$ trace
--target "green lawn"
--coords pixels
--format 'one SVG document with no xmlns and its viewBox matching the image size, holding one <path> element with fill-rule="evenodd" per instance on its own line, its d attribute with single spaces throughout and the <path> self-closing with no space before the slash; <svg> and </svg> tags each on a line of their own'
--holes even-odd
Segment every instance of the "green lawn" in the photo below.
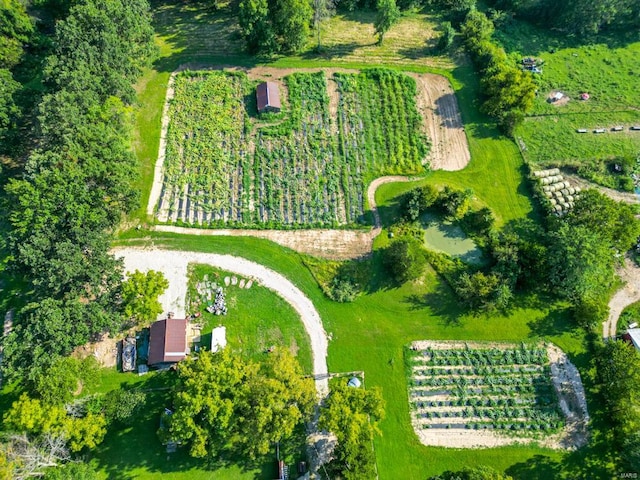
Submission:
<svg viewBox="0 0 640 480">
<path fill-rule="evenodd" d="M 640 152 L 640 135 L 628 130 L 629 126 L 640 124 L 640 114 L 637 108 L 640 103 L 640 91 L 638 80 L 640 73 L 640 43 L 636 32 L 614 32 L 607 36 L 597 36 L 589 39 L 589 44 L 580 45 L 577 39 L 528 24 L 515 18 L 498 25 L 495 36 L 504 46 L 514 63 L 519 63 L 524 56 L 533 56 L 543 61 L 542 74 L 534 76 L 538 89 L 533 110 L 516 132 L 516 137 L 522 141 L 527 160 L 533 164 L 558 166 L 604 160 L 619 157 L 635 158 Z M 548 102 L 549 95 L 557 90 L 569 97 L 568 103 L 560 105 Z M 614 187 L 616 179 L 606 175 L 599 183 Z M 625 131 L 613 134 L 609 128 L 620 125 L 625 127 Z M 597 135 L 590 132 L 598 128 L 605 128 L 607 133 Z M 588 93 L 590 97 L 585 101 L 580 100 L 581 93 Z M 588 134 L 577 134 L 576 129 L 588 129 Z"/>
<path fill-rule="evenodd" d="M 583 330 L 572 327 L 566 305 L 550 302 L 548 298 L 520 297 L 514 304 L 520 305 L 505 315 L 470 315 L 464 313 L 447 287 L 430 271 L 419 281 L 396 288 L 387 284 L 381 271 L 374 272 L 372 278 L 372 292 L 360 297 L 352 304 L 340 304 L 327 300 L 297 254 L 268 242 L 250 238 L 209 238 L 154 233 L 148 241 L 122 238 L 120 242 L 130 245 L 155 245 L 169 248 L 208 251 L 240 255 L 281 272 L 306 293 L 316 306 L 332 339 L 329 348 L 329 367 L 332 372 L 364 370 L 368 386 L 381 385 L 387 405 L 387 416 L 380 426 L 384 435 L 376 440 L 376 453 L 380 478 L 421 478 L 464 465 L 487 464 L 502 470 L 511 468 L 521 473 L 521 478 L 542 478 L 529 467 L 535 463 L 543 472 L 547 468 L 562 469 L 565 462 L 568 468 L 578 468 L 586 459 L 593 464 L 602 453 L 599 448 L 589 448 L 570 455 L 533 446 L 475 450 L 451 450 L 422 446 L 413 433 L 409 420 L 403 349 L 410 341 L 421 339 L 441 339 L 521 341 L 550 340 L 562 347 L 584 374 L 590 405 L 595 405 L 587 373 L 589 366 Z"/>
<path fill-rule="evenodd" d="M 517 129 L 516 135 L 526 148 L 525 155 L 531 161 L 542 166 L 548 165 L 561 166 L 566 163 L 573 163 L 593 159 L 603 160 L 623 157 L 634 158 L 640 153 L 640 131 L 629 131 L 631 125 L 640 125 L 640 111 L 622 111 L 607 113 L 594 113 L 560 114 L 560 106 L 556 114 L 531 117 L 526 118 L 522 125 Z M 625 131 L 617 132 L 610 131 L 613 126 L 623 126 Z M 606 132 L 595 134 L 593 130 L 605 128 Z M 578 133 L 577 129 L 586 129 L 587 133 Z"/>
<path fill-rule="evenodd" d="M 312 373 L 312 359 L 309 340 L 298 315 L 292 307 L 274 292 L 255 283 L 248 289 L 233 285 L 225 286 L 224 277 L 237 278 L 239 282 L 243 277 L 210 266 L 197 264 L 191 266 L 189 281 L 189 295 L 191 307 L 190 311 L 201 311 L 204 325 L 201 345 L 210 346 L 212 329 L 220 325 L 225 325 L 228 345 L 233 349 L 241 352 L 246 356 L 258 361 L 265 356 L 265 350 L 272 346 L 281 346 L 290 350 L 292 354 L 296 355 L 305 372 Z M 223 287 L 228 311 L 227 315 L 217 316 L 206 311 L 203 304 L 196 308 L 194 300 L 199 298 L 195 288 L 196 283 L 203 281 L 205 276 L 212 281 Z"/>
</svg>

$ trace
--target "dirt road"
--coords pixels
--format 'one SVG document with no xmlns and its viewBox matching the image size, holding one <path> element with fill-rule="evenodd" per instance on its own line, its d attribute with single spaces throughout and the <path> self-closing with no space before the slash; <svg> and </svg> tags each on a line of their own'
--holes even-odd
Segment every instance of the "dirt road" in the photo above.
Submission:
<svg viewBox="0 0 640 480">
<path fill-rule="evenodd" d="M 640 198 L 637 194 L 629 192 L 622 192 L 595 184 L 575 175 L 572 175 L 563 173 L 564 178 L 573 184 L 578 186 L 582 189 L 593 189 L 597 190 L 604 195 L 616 201 L 632 204 L 640 204 Z"/>
<path fill-rule="evenodd" d="M 631 260 L 626 257 L 623 267 L 618 269 L 617 273 L 625 283 L 624 287 L 615 293 L 609 303 L 609 308 L 610 312 L 607 321 L 603 323 L 603 338 L 605 339 L 616 336 L 618 318 L 622 312 L 627 306 L 640 300 L 640 268 Z"/>
<path fill-rule="evenodd" d="M 118 248 L 113 251 L 115 256 L 124 260 L 125 270 L 130 272 L 136 270 L 143 271 L 154 270 L 163 272 L 169 283 L 169 288 L 160 298 L 164 311 L 162 317 L 171 310 L 177 318 L 186 316 L 185 305 L 187 290 L 187 268 L 189 263 L 208 264 L 241 275 L 252 278 L 263 286 L 275 292 L 291 305 L 299 315 L 310 340 L 313 359 L 313 370 L 318 394 L 324 397 L 328 392 L 328 376 L 327 358 L 328 340 L 319 315 L 312 303 L 297 287 L 281 274 L 256 263 L 235 256 L 195 252 L 136 248 Z"/>
</svg>

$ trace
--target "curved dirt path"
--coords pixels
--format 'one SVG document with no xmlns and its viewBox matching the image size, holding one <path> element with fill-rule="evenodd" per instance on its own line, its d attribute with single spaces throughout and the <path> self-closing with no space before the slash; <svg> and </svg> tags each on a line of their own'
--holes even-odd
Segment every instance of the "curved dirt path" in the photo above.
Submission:
<svg viewBox="0 0 640 480">
<path fill-rule="evenodd" d="M 313 304 L 295 285 L 282 275 L 257 263 L 236 256 L 196 252 L 138 248 L 118 248 L 113 250 L 114 255 L 124 261 L 125 271 L 143 271 L 154 270 L 163 272 L 169 283 L 167 291 L 159 298 L 165 313 L 172 311 L 177 318 L 184 318 L 188 279 L 187 270 L 189 263 L 208 264 L 244 276 L 251 277 L 261 285 L 275 292 L 291 305 L 300 316 L 304 327 L 310 339 L 313 361 L 313 373 L 318 394 L 322 397 L 328 393 L 328 375 L 327 358 L 328 340 L 319 315 Z"/>
<path fill-rule="evenodd" d="M 369 206 L 374 218 L 374 228 L 372 232 L 374 238 L 381 232 L 381 222 L 377 208 L 377 205 L 375 199 L 375 194 L 378 188 L 379 187 L 384 184 L 400 182 L 408 182 L 415 181 L 416 178 L 404 176 L 384 176 L 376 179 L 372 181 L 367 190 L 367 199 Z"/>
<path fill-rule="evenodd" d="M 623 267 L 619 268 L 617 272 L 619 276 L 625 283 L 624 287 L 617 291 L 608 303 L 610 312 L 607 321 L 603 322 L 603 338 L 608 339 L 616 336 L 618 318 L 624 309 L 628 306 L 640 300 L 640 269 L 630 258 L 626 258 Z"/>
<path fill-rule="evenodd" d="M 640 198 L 637 194 L 629 192 L 622 192 L 595 184 L 575 175 L 567 174 L 562 173 L 565 179 L 578 186 L 583 189 L 593 189 L 597 190 L 604 195 L 616 201 L 632 204 L 640 204 Z"/>
</svg>

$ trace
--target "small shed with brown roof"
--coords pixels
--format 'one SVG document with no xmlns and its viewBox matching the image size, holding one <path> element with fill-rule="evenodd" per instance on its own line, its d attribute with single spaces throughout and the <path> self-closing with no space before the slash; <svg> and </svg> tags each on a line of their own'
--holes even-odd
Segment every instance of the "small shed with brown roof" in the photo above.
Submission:
<svg viewBox="0 0 640 480">
<path fill-rule="evenodd" d="M 161 320 L 151 324 L 150 331 L 148 365 L 154 365 L 169 364 L 178 362 L 184 359 L 189 351 L 187 345 L 187 319 L 171 319 Z"/>
<path fill-rule="evenodd" d="M 257 109 L 259 113 L 263 113 L 270 112 L 277 113 L 281 111 L 281 104 L 278 86 L 275 82 L 263 82 L 257 86 L 256 94 L 257 98 Z"/>
</svg>

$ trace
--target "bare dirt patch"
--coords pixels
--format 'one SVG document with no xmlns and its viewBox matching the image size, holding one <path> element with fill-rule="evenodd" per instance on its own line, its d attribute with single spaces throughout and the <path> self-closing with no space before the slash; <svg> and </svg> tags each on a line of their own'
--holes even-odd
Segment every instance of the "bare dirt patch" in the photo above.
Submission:
<svg viewBox="0 0 640 480">
<path fill-rule="evenodd" d="M 118 346 L 119 338 L 112 338 L 105 334 L 99 342 L 91 342 L 79 347 L 74 351 L 73 355 L 82 359 L 93 355 L 101 366 L 111 368 L 117 366 Z"/>
<path fill-rule="evenodd" d="M 248 236 L 265 239 L 299 252 L 332 260 L 344 260 L 362 257 L 371 252 L 374 235 L 373 231 L 335 230 L 328 229 L 298 230 L 262 230 L 240 229 L 202 229 L 182 227 L 167 225 L 156 225 L 153 230 L 191 235 L 218 236 Z"/>
<path fill-rule="evenodd" d="M 623 192 L 598 185 L 575 175 L 563 173 L 564 176 L 567 180 L 583 189 L 587 189 L 591 188 L 597 190 L 604 195 L 616 201 L 619 201 L 631 204 L 640 204 L 640 199 L 637 194 L 629 192 Z"/>
<path fill-rule="evenodd" d="M 425 120 L 426 133 L 432 144 L 429 159 L 430 165 L 433 170 L 457 171 L 462 169 L 470 162 L 470 155 L 467 138 L 464 129 L 455 94 L 449 80 L 440 75 L 430 74 L 411 74 L 416 81 L 419 94 L 417 100 L 418 110 Z"/>
<path fill-rule="evenodd" d="M 547 97 L 547 102 L 557 107 L 563 106 L 567 104 L 568 104 L 571 99 L 563 92 L 557 91 L 551 91 Z M 562 98 L 559 99 L 555 99 L 555 97 L 558 93 L 563 94 Z"/>
</svg>

